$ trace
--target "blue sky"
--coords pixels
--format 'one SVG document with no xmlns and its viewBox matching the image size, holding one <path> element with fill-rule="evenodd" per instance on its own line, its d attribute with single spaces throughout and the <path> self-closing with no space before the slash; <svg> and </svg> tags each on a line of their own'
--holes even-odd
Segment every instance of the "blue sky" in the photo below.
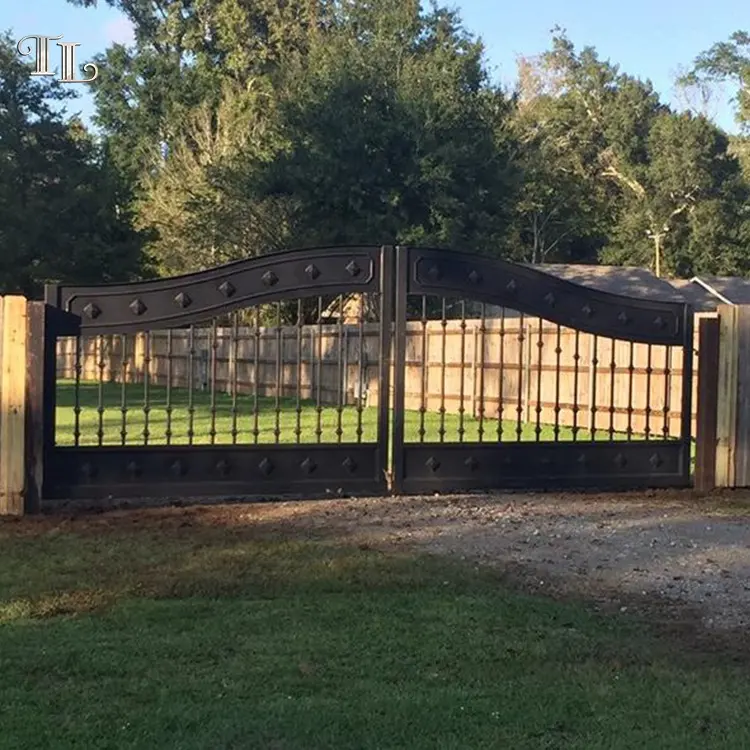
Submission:
<svg viewBox="0 0 750 750">
<path fill-rule="evenodd" d="M 549 46 L 550 30 L 557 24 L 565 28 L 576 46 L 594 45 L 603 57 L 619 63 L 624 71 L 652 81 L 664 100 L 674 102 L 673 80 L 681 66 L 688 66 L 695 56 L 715 43 L 726 39 L 734 30 L 750 28 L 750 5 L 747 0 L 635 0 L 613 3 L 592 0 L 544 0 L 505 2 L 498 0 L 457 0 L 453 5 L 459 8 L 469 30 L 480 35 L 486 44 L 488 62 L 495 78 L 509 84 L 513 83 L 517 55 L 537 55 Z M 12 29 L 16 38 L 29 34 L 64 35 L 64 41 L 80 43 L 77 62 L 82 63 L 114 41 L 127 41 L 132 38 L 127 20 L 100 1 L 100 7 L 84 9 L 70 5 L 64 0 L 0 0 L 0 28 Z M 731 131 L 736 131 L 728 100 L 732 92 L 728 88 L 714 106 L 712 114 L 719 125 Z M 93 110 L 90 99 L 85 95 L 69 106 L 69 111 L 80 110 L 87 120 Z"/>
</svg>

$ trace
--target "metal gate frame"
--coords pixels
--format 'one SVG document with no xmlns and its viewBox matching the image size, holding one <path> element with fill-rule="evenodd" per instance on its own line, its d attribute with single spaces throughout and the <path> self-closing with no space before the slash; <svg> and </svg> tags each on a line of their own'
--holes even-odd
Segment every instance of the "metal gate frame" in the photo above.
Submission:
<svg viewBox="0 0 750 750">
<path fill-rule="evenodd" d="M 347 494 L 403 494 L 475 490 L 524 489 L 680 487 L 690 486 L 693 315 L 688 304 L 629 298 L 574 284 L 525 266 L 453 250 L 386 246 L 357 246 L 289 250 L 175 278 L 115 285 L 85 286 L 49 285 L 44 298 L 48 306 L 69 315 L 45 331 L 44 499 L 121 497 L 218 496 L 264 497 L 325 494 L 333 488 Z M 315 294 L 378 293 L 380 298 L 378 437 L 375 443 L 187 445 L 57 446 L 54 442 L 56 343 L 58 336 L 124 333 L 186 325 L 256 304 L 296 299 L 313 290 Z M 681 428 L 679 440 L 618 441 L 458 442 L 405 443 L 406 332 L 408 295 L 455 296 L 516 310 L 586 333 L 641 343 L 681 347 L 683 380 Z"/>
<path fill-rule="evenodd" d="M 47 444 L 44 465 L 44 495 L 46 499 L 153 497 L 245 496 L 268 497 L 291 494 L 339 492 L 355 494 L 385 494 L 388 488 L 389 399 L 380 398 L 377 442 L 368 443 L 157 445 L 110 445 L 70 447 L 54 445 L 55 382 L 55 357 L 56 337 L 53 332 L 48 342 L 47 381 L 50 385 L 48 412 L 52 439 Z M 66 330 L 65 335 L 125 333 L 187 325 L 253 305 L 302 298 L 308 291 L 312 296 L 354 293 L 380 293 L 379 381 L 384 393 L 389 393 L 393 275 L 393 248 L 380 245 L 290 250 L 228 264 L 208 271 L 160 280 L 94 287 L 51 285 L 45 289 L 46 304 L 77 316 L 78 331 Z"/>
<path fill-rule="evenodd" d="M 693 366 L 693 313 L 689 304 L 629 298 L 571 283 L 532 268 L 472 254 L 441 249 L 398 247 L 396 272 L 393 453 L 392 491 L 397 494 L 506 489 L 627 489 L 690 486 L 692 370 Z M 523 312 L 581 332 L 639 343 L 681 347 L 683 380 L 680 440 L 614 441 L 567 441 L 455 443 L 441 442 L 406 443 L 404 437 L 407 295 L 456 296 Z"/>
</svg>

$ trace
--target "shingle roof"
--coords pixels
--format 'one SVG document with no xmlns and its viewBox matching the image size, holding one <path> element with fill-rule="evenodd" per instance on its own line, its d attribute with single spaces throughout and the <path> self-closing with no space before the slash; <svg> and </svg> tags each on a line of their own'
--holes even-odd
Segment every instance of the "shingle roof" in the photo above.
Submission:
<svg viewBox="0 0 750 750">
<path fill-rule="evenodd" d="M 670 281 L 670 284 L 681 294 L 685 302 L 689 303 L 696 312 L 712 312 L 716 310 L 716 306 L 722 302 L 718 299 L 702 286 L 691 279 L 675 279 Z"/>
<path fill-rule="evenodd" d="M 700 276 L 699 279 L 734 304 L 750 304 L 750 279 L 739 277 L 722 277 Z M 717 301 L 721 304 L 721 299 Z"/>
<path fill-rule="evenodd" d="M 685 301 L 679 291 L 667 281 L 659 278 L 644 268 L 602 265 L 562 264 L 536 264 L 534 268 L 566 280 L 595 289 L 621 295 L 657 300 L 681 302 Z"/>
</svg>

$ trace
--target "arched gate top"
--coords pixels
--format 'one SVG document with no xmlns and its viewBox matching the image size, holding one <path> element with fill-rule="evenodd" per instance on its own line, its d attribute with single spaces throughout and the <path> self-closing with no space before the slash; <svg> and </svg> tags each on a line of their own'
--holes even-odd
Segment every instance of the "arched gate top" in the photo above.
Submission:
<svg viewBox="0 0 750 750">
<path fill-rule="evenodd" d="M 356 292 L 377 292 L 380 288 L 380 271 L 384 249 L 378 246 L 346 246 L 294 249 L 238 261 L 205 271 L 169 278 L 130 283 L 92 286 L 49 285 L 45 290 L 46 303 L 80 316 L 82 329 L 88 333 L 118 333 L 192 324 L 242 308 L 285 299 Z"/>
<path fill-rule="evenodd" d="M 530 267 L 473 254 L 442 249 L 409 247 L 400 249 L 399 276 L 405 281 L 407 295 L 459 296 L 510 309 L 586 333 L 632 342 L 672 346 L 690 346 L 692 333 L 692 308 L 686 303 L 633 298 L 594 289 L 559 278 Z"/>
</svg>

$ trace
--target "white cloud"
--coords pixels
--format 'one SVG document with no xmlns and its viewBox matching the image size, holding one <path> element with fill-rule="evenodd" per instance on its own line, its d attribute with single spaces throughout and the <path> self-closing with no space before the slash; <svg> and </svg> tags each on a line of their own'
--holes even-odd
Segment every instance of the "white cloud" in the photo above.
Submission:
<svg viewBox="0 0 750 750">
<path fill-rule="evenodd" d="M 131 22 L 124 16 L 119 16 L 106 24 L 104 31 L 104 35 L 108 43 L 131 44 L 134 40 L 134 31 Z"/>
</svg>

